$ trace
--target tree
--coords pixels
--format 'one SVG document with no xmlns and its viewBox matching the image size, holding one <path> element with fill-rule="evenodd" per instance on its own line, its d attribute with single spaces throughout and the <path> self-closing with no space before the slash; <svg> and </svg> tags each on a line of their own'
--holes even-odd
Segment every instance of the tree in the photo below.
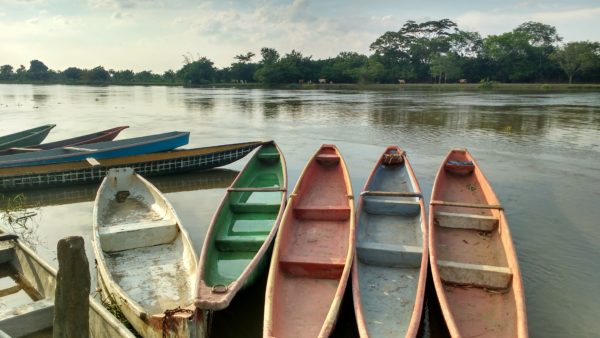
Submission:
<svg viewBox="0 0 600 338">
<path fill-rule="evenodd" d="M 0 66 L 0 80 L 8 80 L 12 79 L 14 75 L 12 66 L 7 64 L 7 65 Z"/>
<path fill-rule="evenodd" d="M 31 60 L 29 69 L 27 71 L 28 78 L 35 81 L 38 80 L 43 80 L 47 79 L 49 75 L 48 72 L 48 67 L 42 62 L 38 60 Z"/>
<path fill-rule="evenodd" d="M 238 60 L 239 63 L 246 63 L 251 61 L 251 59 L 256 55 L 252 52 L 248 52 L 245 54 L 236 55 L 234 58 L 234 59 Z"/>
<path fill-rule="evenodd" d="M 82 76 L 83 72 L 83 70 L 75 67 L 69 67 L 62 72 L 63 77 L 68 80 L 80 80 Z"/>
<path fill-rule="evenodd" d="M 129 83 L 133 82 L 135 77 L 135 73 L 131 70 L 123 70 L 119 71 L 113 71 L 112 74 L 112 81 L 118 83 Z"/>
<path fill-rule="evenodd" d="M 532 46 L 529 43 L 529 36 L 521 32 L 510 32 L 499 35 L 490 35 L 484 41 L 484 57 L 490 61 L 490 70 L 491 74 L 487 75 L 496 80 L 519 82 L 526 82 L 534 79 L 536 72 L 536 60 Z"/>
<path fill-rule="evenodd" d="M 552 71 L 552 69 L 548 69 L 548 65 L 550 65 L 549 58 L 556 48 L 556 45 L 563 39 L 557 34 L 556 27 L 537 22 L 529 21 L 518 26 L 513 32 L 527 36 L 529 44 L 532 46 L 532 50 L 537 59 L 537 68 L 538 80 L 543 79 L 544 75 Z"/>
<path fill-rule="evenodd" d="M 97 66 L 91 70 L 87 71 L 87 80 L 93 83 L 104 83 L 109 81 L 111 77 L 110 78 L 110 74 L 105 68 L 101 66 Z"/>
<path fill-rule="evenodd" d="M 577 74 L 593 67 L 598 64 L 598 53 L 600 50 L 600 44 L 596 42 L 583 41 L 579 42 L 572 42 L 567 44 L 562 48 L 554 52 L 550 57 L 557 62 L 569 78 L 569 84 L 572 84 L 573 77 Z"/>
<path fill-rule="evenodd" d="M 200 57 L 194 61 L 188 57 L 184 56 L 184 66 L 177 72 L 177 76 L 184 80 L 184 84 L 191 85 L 204 84 L 209 83 L 214 81 L 215 73 L 214 63 L 206 57 Z"/>
<path fill-rule="evenodd" d="M 170 70 L 165 71 L 162 76 L 163 81 L 170 82 L 168 83 L 172 83 L 176 82 L 176 74 L 173 70 L 169 69 Z"/>
<path fill-rule="evenodd" d="M 448 78 L 453 79 L 457 79 L 461 74 L 461 70 L 458 55 L 451 53 L 442 53 L 432 57 L 431 68 L 431 74 L 434 78 L 434 82 L 437 77 L 438 83 L 442 83 L 442 76 L 444 79 L 445 84 Z"/>
</svg>

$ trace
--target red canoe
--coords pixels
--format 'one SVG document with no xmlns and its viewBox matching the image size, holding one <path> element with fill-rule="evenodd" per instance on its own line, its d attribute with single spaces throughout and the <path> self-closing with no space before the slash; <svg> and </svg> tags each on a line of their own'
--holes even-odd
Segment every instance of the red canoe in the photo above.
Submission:
<svg viewBox="0 0 600 338">
<path fill-rule="evenodd" d="M 88 144 L 106 141 L 110 141 L 117 137 L 120 132 L 129 126 L 121 126 L 94 133 L 85 135 L 63 140 L 26 147 L 14 148 L 9 148 L 0 152 L 0 156 L 27 152 L 32 152 L 42 150 L 48 150 L 63 147 L 70 147 L 79 145 Z"/>
<path fill-rule="evenodd" d="M 434 184 L 430 205 L 429 223 L 430 237 L 430 260 L 433 279 L 441 308 L 448 328 L 452 337 L 528 337 L 523 285 L 515 251 L 506 218 L 498 200 L 490 185 L 469 152 L 463 149 L 455 149 L 450 151 L 439 169 Z"/>
<path fill-rule="evenodd" d="M 267 284 L 263 336 L 280 338 L 289 337 L 328 337 L 334 327 L 350 272 L 354 245 L 354 207 L 351 184 L 345 162 L 335 145 L 323 145 L 305 167 L 287 204 L 276 241 Z"/>
</svg>

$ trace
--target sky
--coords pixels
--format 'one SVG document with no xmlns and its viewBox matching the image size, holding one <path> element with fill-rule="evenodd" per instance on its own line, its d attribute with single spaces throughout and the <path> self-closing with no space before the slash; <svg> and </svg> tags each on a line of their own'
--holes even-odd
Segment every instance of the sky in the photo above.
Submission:
<svg viewBox="0 0 600 338">
<path fill-rule="evenodd" d="M 101 65 L 107 69 L 162 72 L 182 68 L 184 54 L 194 58 L 205 56 L 212 60 L 218 68 L 232 64 L 234 56 L 251 51 L 259 55 L 261 47 L 271 47 L 284 54 L 294 49 L 315 59 L 333 57 L 343 51 L 354 51 L 370 55 L 369 45 L 378 37 L 387 31 L 398 31 L 407 20 L 423 21 L 447 18 L 455 21 L 462 30 L 477 31 L 483 36 L 511 31 L 525 21 L 535 21 L 555 26 L 565 42 L 586 40 L 600 41 L 600 0 L 545 1 L 541 0 L 480 0 L 476 1 L 386 0 L 359 1 L 355 0 L 259 0 L 233 1 L 171 0 L 0 0 L 0 65 L 9 64 L 16 68 L 22 64 L 28 67 L 31 59 L 39 59 L 53 70 L 63 70 L 72 66 L 89 69 Z"/>
</svg>

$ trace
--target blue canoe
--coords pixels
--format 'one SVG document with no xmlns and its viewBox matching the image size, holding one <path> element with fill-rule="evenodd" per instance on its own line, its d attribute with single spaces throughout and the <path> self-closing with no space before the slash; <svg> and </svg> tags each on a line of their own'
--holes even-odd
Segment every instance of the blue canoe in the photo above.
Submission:
<svg viewBox="0 0 600 338">
<path fill-rule="evenodd" d="M 25 147 L 29 146 L 38 145 L 45 139 L 53 127 L 57 126 L 54 124 L 49 124 L 43 126 L 27 130 L 4 136 L 0 136 L 0 150 L 13 147 Z"/>
<path fill-rule="evenodd" d="M 185 145 L 189 142 L 189 132 L 171 132 L 149 136 L 126 139 L 117 141 L 111 141 L 88 144 L 84 146 L 72 147 L 66 147 L 30 153 L 24 153 L 12 155 L 8 155 L 0 157 L 0 167 L 14 167 L 43 165 L 85 160 L 89 158 L 98 159 L 104 159 L 125 156 L 130 156 L 165 151 L 170 150 Z"/>
</svg>

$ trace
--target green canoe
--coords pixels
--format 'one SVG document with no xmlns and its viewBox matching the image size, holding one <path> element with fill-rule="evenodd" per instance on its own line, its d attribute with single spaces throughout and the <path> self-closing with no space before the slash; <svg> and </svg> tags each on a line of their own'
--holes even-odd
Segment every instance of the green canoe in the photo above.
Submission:
<svg viewBox="0 0 600 338">
<path fill-rule="evenodd" d="M 195 303 L 198 308 L 209 310 L 218 310 L 226 308 L 239 290 L 253 283 L 264 271 L 270 258 L 271 246 L 275 236 L 285 207 L 287 184 L 287 171 L 284 157 L 279 148 L 273 141 L 262 145 L 249 161 L 228 190 L 221 204 L 214 215 L 202 248 L 198 270 L 199 275 Z"/>
<path fill-rule="evenodd" d="M 1 150 L 13 147 L 26 147 L 30 146 L 39 145 L 47 136 L 52 128 L 56 126 L 55 124 L 50 124 L 8 135 L 0 136 L 0 150 Z"/>
</svg>

